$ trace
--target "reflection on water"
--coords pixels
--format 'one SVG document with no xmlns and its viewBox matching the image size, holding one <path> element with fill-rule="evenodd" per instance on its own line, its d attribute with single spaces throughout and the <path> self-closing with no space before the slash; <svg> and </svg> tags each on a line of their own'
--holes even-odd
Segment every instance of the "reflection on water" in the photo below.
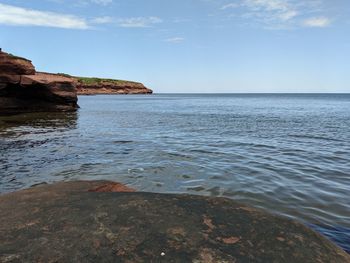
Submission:
<svg viewBox="0 0 350 263">
<path fill-rule="evenodd" d="M 29 129 L 36 129 L 41 128 L 49 132 L 53 129 L 57 128 L 58 129 L 75 129 L 77 124 L 77 112 L 38 112 L 36 113 L 26 113 L 14 115 L 6 116 L 0 116 L 0 131 L 2 136 L 6 136 L 6 131 L 10 131 L 12 128 L 19 128 L 16 130 L 21 131 L 24 127 L 29 127 Z"/>
<path fill-rule="evenodd" d="M 122 182 L 144 191 L 187 193 L 228 197 L 290 217 L 303 221 L 336 241 L 346 249 L 349 242 L 350 214 L 350 95 L 155 95 L 151 96 L 97 96 L 80 98 L 80 109 L 78 113 L 47 113 L 25 114 L 8 117 L 0 117 L 0 192 L 7 192 L 44 182 L 80 179 L 106 179 Z"/>
<path fill-rule="evenodd" d="M 66 140 L 77 128 L 77 112 L 61 113 L 53 113 L 32 113 L 7 116 L 0 116 L 0 168 L 1 173 L 0 180 L 0 192 L 7 192 L 22 188 L 28 187 L 34 184 L 40 183 L 47 180 L 50 175 L 38 170 L 51 169 L 50 165 L 54 162 L 62 161 L 61 165 L 64 165 L 65 154 L 68 150 L 64 149 Z"/>
</svg>

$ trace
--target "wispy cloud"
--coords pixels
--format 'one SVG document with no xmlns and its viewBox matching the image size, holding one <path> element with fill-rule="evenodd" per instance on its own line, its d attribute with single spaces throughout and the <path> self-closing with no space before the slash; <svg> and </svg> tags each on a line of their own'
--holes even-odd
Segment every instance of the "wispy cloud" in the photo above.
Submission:
<svg viewBox="0 0 350 263">
<path fill-rule="evenodd" d="M 162 23 L 162 19 L 161 19 L 157 17 L 134 17 L 132 18 L 123 18 L 117 19 L 117 23 L 120 27 L 133 28 L 141 28 L 150 27 L 156 24 Z"/>
<path fill-rule="evenodd" d="M 91 23 L 96 24 L 109 24 L 121 27 L 130 28 L 144 28 L 151 27 L 156 24 L 158 24 L 163 22 L 161 18 L 155 17 L 140 17 L 120 18 L 115 18 L 108 16 L 104 16 L 106 17 L 99 17 L 92 20 L 91 19 Z"/>
<path fill-rule="evenodd" d="M 246 19 L 250 19 L 256 24 L 261 25 L 266 28 L 286 28 L 300 26 L 317 26 L 322 27 L 330 24 L 331 20 L 325 17 L 317 18 L 306 18 L 311 13 L 318 13 L 321 9 L 322 1 L 318 0 L 299 1 L 295 0 L 237 0 L 234 2 L 228 3 L 220 7 L 221 10 L 238 9 L 241 14 L 240 17 Z M 299 22 L 305 20 L 302 24 Z"/>
<path fill-rule="evenodd" d="M 10 5 L 0 4 L 0 24 L 8 25 L 27 26 L 39 26 L 60 28 L 71 29 L 88 29 L 89 27 L 86 20 L 72 15 L 63 14 L 52 12 L 42 11 L 30 9 L 23 8 Z"/>
<path fill-rule="evenodd" d="M 109 24 L 114 23 L 116 22 L 114 18 L 107 16 L 103 16 L 105 17 L 98 17 L 91 20 L 91 23 L 96 24 Z"/>
<path fill-rule="evenodd" d="M 278 22 L 286 22 L 290 20 L 299 15 L 299 13 L 293 5 L 291 5 L 289 1 L 285 0 L 245 0 L 241 3 L 245 8 L 249 9 L 251 16 L 258 20 L 267 24 L 272 24 Z"/>
<path fill-rule="evenodd" d="M 224 10 L 232 8 L 236 8 L 240 6 L 238 3 L 231 3 L 223 5 L 223 6 L 219 9 Z"/>
<path fill-rule="evenodd" d="M 107 5 L 112 3 L 114 1 L 112 0 L 91 0 L 92 3 L 94 3 L 102 5 Z"/>
<path fill-rule="evenodd" d="M 99 5 L 106 6 L 113 3 L 113 0 L 72 0 L 45 0 L 47 1 L 59 4 L 73 4 L 73 6 L 87 6 L 91 4 L 95 4 Z"/>
<path fill-rule="evenodd" d="M 331 24 L 331 20 L 329 18 L 325 17 L 315 17 L 304 20 L 304 21 L 303 25 L 307 27 L 326 27 L 330 25 Z"/>
<path fill-rule="evenodd" d="M 164 40 L 164 42 L 175 43 L 175 44 L 183 42 L 185 39 L 186 38 L 180 37 L 175 37 L 171 38 L 168 38 Z"/>
<path fill-rule="evenodd" d="M 91 19 L 81 18 L 77 16 L 66 14 L 24 8 L 0 3 L 0 24 L 16 26 L 34 26 L 49 27 L 69 29 L 92 29 L 95 25 L 109 24 L 121 27 L 130 28 L 144 28 L 151 27 L 156 24 L 162 23 L 162 19 L 153 16 L 149 17 L 114 18 L 109 16 L 93 18 Z M 112 2 L 109 0 L 92 0 L 100 3 L 105 2 Z"/>
</svg>

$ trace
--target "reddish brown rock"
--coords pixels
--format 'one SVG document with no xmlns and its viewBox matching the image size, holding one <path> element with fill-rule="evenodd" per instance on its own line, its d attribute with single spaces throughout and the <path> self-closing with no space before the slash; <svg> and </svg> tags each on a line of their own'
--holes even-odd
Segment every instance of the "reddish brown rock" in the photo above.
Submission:
<svg viewBox="0 0 350 263">
<path fill-rule="evenodd" d="M 72 84 L 76 85 L 76 81 L 74 79 L 62 76 L 62 75 L 53 74 L 40 72 L 36 72 L 35 74 L 31 75 L 23 75 L 21 78 L 21 85 L 25 86 L 39 84 L 49 85 L 66 83 L 67 84 Z"/>
<path fill-rule="evenodd" d="M 26 59 L 17 57 L 0 51 L 0 114 L 16 113 L 21 112 L 44 111 L 67 111 L 76 110 L 78 107 L 77 103 L 76 82 L 74 79 L 52 74 L 35 72 L 34 67 L 30 61 Z"/>
<path fill-rule="evenodd" d="M 24 58 L 19 57 L 0 51 L 0 74 L 3 75 L 3 74 L 10 75 L 30 75 L 35 74 L 35 69 L 31 61 Z"/>
<path fill-rule="evenodd" d="M 0 71 L 0 83 L 2 83 L 4 87 L 8 84 L 19 84 L 21 80 L 21 75 L 4 75 L 5 74 Z"/>
<path fill-rule="evenodd" d="M 79 95 L 89 95 L 108 94 L 106 95 L 115 94 L 151 94 L 154 92 L 146 87 L 141 83 L 131 82 L 127 81 L 123 81 L 119 83 L 113 83 L 106 81 L 101 81 L 101 83 L 97 84 L 85 84 L 82 82 L 78 80 L 77 89 L 78 96 Z"/>
<path fill-rule="evenodd" d="M 77 94 L 82 95 L 109 94 L 149 94 L 153 92 L 141 83 L 120 80 L 93 78 L 74 77 L 66 74 L 55 74 L 36 72 L 34 67 L 30 60 L 14 56 L 0 50 L 0 114 L 41 111 L 72 111 L 78 108 L 77 100 L 78 102 Z"/>
<path fill-rule="evenodd" d="M 114 189 L 119 188 L 121 184 L 103 181 L 59 182 L 52 185 L 41 185 L 25 190 L 0 196 L 0 262 L 168 262 L 276 262 L 293 263 L 297 262 L 344 263 L 350 262 L 350 256 L 338 247 L 323 237 L 299 223 L 285 218 L 269 214 L 263 211 L 248 207 L 228 199 L 197 196 L 133 192 L 109 192 Z M 89 189 L 99 189 L 103 191 L 89 191 Z"/>
<path fill-rule="evenodd" d="M 108 182 L 110 183 L 107 183 L 97 187 L 95 187 L 89 190 L 89 192 L 135 192 L 135 189 L 133 189 L 122 184 L 113 182 Z"/>
</svg>

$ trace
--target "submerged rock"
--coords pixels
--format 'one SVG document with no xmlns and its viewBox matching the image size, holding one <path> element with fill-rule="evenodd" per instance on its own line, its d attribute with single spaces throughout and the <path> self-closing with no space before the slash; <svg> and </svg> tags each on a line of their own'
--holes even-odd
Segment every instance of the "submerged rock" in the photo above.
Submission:
<svg viewBox="0 0 350 263">
<path fill-rule="evenodd" d="M 263 212 L 228 199 L 197 196 L 132 192 L 131 188 L 123 187 L 119 184 L 101 181 L 85 182 L 81 181 L 39 186 L 25 190 L 0 196 L 0 262 L 350 262 L 350 256 L 328 240 L 299 223 Z M 107 192 L 120 190 L 124 192 Z"/>
<path fill-rule="evenodd" d="M 36 72 L 34 67 L 29 60 L 11 55 L 4 52 L 0 51 L 0 113 L 4 114 L 9 113 L 30 112 L 37 111 L 67 111 L 76 110 L 78 107 L 77 103 L 76 82 L 74 79 L 63 77 L 58 75 Z"/>
</svg>

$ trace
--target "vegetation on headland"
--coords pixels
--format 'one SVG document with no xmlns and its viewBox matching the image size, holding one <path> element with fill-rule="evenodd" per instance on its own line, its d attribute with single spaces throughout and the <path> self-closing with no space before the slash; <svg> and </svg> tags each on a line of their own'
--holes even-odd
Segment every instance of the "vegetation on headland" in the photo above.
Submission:
<svg viewBox="0 0 350 263">
<path fill-rule="evenodd" d="M 63 73 L 58 73 L 57 75 L 68 78 L 76 82 L 76 87 L 78 95 L 84 95 L 107 94 L 151 94 L 154 92 L 150 89 L 149 89 L 139 82 L 115 79 L 104 78 L 90 77 L 86 77 L 74 76 Z"/>
<path fill-rule="evenodd" d="M 137 85 L 141 84 L 141 83 L 130 81 L 115 79 L 102 78 L 90 77 L 85 77 L 73 76 L 63 73 L 61 73 L 57 74 L 65 77 L 74 78 L 79 82 L 84 85 L 99 85 L 104 84 L 123 85 L 128 85 L 132 84 L 133 85 Z"/>
<path fill-rule="evenodd" d="M 118 85 L 135 84 L 141 84 L 139 83 L 130 81 L 114 79 L 97 78 L 81 77 L 76 77 L 80 83 L 87 85 L 98 85 L 104 83 L 108 83 Z"/>
</svg>

